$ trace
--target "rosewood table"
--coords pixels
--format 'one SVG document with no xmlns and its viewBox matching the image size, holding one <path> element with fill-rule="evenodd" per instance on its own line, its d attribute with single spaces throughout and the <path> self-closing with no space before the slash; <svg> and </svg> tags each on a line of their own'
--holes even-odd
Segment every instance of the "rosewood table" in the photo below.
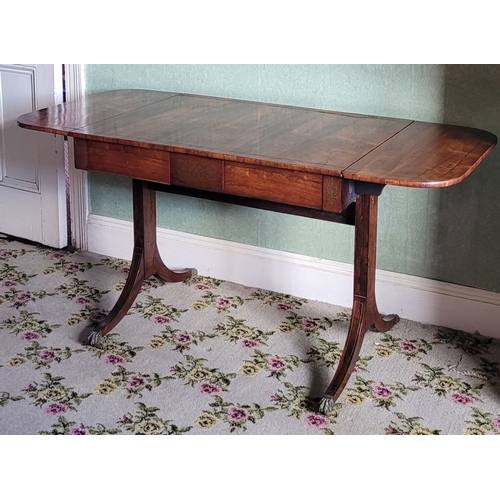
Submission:
<svg viewBox="0 0 500 500">
<path fill-rule="evenodd" d="M 378 198 L 386 184 L 425 189 L 446 187 L 463 181 L 495 146 L 497 138 L 489 132 L 470 128 L 383 117 L 369 116 L 213 97 L 143 90 L 118 90 L 91 95 L 82 99 L 23 115 L 17 121 L 21 127 L 75 138 L 75 168 L 123 176 L 133 179 L 134 248 L 130 272 L 123 291 L 114 307 L 90 335 L 87 342 L 94 346 L 119 323 L 135 300 L 145 279 L 156 274 L 168 283 L 189 279 L 196 270 L 172 271 L 163 262 L 158 251 L 156 237 L 156 191 L 160 190 L 347 224 L 355 225 L 353 307 L 346 343 L 338 366 L 317 410 L 327 413 L 343 390 L 355 366 L 365 334 L 371 328 L 386 333 L 399 319 L 397 315 L 384 316 L 378 311 L 375 295 L 375 282 Z"/>
</svg>

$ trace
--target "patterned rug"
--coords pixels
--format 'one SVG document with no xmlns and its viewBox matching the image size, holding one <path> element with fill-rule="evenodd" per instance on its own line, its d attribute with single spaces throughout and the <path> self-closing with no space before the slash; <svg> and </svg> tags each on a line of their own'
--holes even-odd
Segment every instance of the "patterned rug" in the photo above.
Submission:
<svg viewBox="0 0 500 500">
<path fill-rule="evenodd" d="M 154 278 L 148 281 L 128 314 L 105 340 L 104 350 L 82 345 L 91 328 L 112 308 L 124 284 L 130 262 L 95 255 L 58 251 L 0 238 L 0 434 L 8 435 L 69 434 L 238 434 L 267 435 L 500 434 L 500 393 L 499 376 L 500 342 L 490 338 L 403 320 L 387 334 L 368 332 L 355 372 L 331 413 L 322 416 L 313 410 L 332 376 L 346 339 L 350 310 L 339 307 L 197 275 L 189 283 L 164 284 Z"/>
</svg>

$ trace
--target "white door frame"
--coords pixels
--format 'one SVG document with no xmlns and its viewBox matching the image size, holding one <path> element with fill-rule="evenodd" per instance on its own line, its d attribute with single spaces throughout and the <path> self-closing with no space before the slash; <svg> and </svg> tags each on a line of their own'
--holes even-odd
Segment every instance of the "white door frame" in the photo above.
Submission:
<svg viewBox="0 0 500 500">
<path fill-rule="evenodd" d="M 71 222 L 71 245 L 77 249 L 86 252 L 88 248 L 87 229 L 89 211 L 88 202 L 88 187 L 87 172 L 82 170 L 75 169 L 74 162 L 74 150 L 72 137 L 67 142 L 67 154 L 69 181 L 69 202 Z M 85 84 L 84 65 L 80 64 L 64 64 L 65 76 L 65 81 L 66 101 L 71 101 L 79 99 L 85 95 Z"/>
</svg>

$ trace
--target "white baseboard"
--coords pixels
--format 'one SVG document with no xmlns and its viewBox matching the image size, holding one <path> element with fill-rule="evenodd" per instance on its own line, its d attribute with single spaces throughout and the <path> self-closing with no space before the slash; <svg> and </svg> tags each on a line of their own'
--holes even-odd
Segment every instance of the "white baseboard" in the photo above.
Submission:
<svg viewBox="0 0 500 500">
<path fill-rule="evenodd" d="M 347 307 L 352 307 L 352 281 L 353 265 L 226 241 L 159 228 L 158 233 L 158 246 L 166 264 L 173 269 L 192 267 L 197 269 L 199 274 L 256 287 Z M 500 339 L 500 294 L 472 288 L 386 271 L 377 271 L 376 293 L 379 310 L 383 313 L 395 313 L 409 320 L 470 332 L 478 332 L 483 335 Z M 91 214 L 88 219 L 88 251 L 118 258 L 131 259 L 133 243 L 132 223 Z"/>
</svg>

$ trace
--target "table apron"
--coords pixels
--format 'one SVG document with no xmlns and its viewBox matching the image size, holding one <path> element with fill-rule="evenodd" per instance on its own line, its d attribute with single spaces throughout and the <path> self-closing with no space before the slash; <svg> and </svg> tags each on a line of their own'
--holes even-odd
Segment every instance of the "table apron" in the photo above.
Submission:
<svg viewBox="0 0 500 500">
<path fill-rule="evenodd" d="M 297 169 L 258 165 L 141 147 L 83 139 L 75 139 L 75 166 L 79 169 L 94 171 L 183 188 L 254 200 L 276 204 L 277 211 L 285 211 L 281 206 L 295 207 L 299 212 L 306 213 L 301 209 L 309 209 L 317 212 L 318 218 L 325 218 L 323 213 L 345 215 L 348 207 L 355 199 L 354 183 L 340 177 Z M 289 213 L 293 213 L 291 207 Z"/>
</svg>

